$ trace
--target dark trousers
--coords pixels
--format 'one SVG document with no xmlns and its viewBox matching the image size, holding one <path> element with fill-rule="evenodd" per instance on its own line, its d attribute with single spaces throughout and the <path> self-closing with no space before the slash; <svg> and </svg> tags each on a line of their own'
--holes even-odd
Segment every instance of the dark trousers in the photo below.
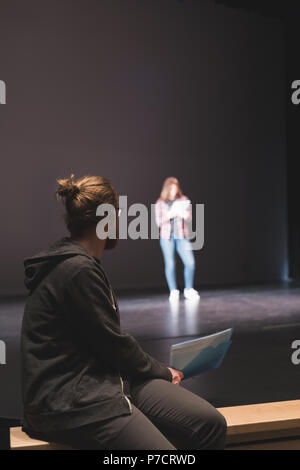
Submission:
<svg viewBox="0 0 300 470">
<path fill-rule="evenodd" d="M 225 445 L 226 425 L 225 419 L 213 406 L 197 395 L 180 386 L 175 385 L 165 380 L 155 379 L 131 386 L 131 402 L 133 411 L 131 415 L 122 416 L 105 421 L 92 423 L 78 428 L 61 432 L 53 436 L 53 441 L 68 444 L 73 448 L 82 449 L 127 450 L 176 450 L 223 449 Z"/>
</svg>

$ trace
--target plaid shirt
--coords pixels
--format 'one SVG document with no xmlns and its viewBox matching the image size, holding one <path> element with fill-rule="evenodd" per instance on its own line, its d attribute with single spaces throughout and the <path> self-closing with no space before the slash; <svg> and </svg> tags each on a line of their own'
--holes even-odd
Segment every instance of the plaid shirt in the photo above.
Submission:
<svg viewBox="0 0 300 470">
<path fill-rule="evenodd" d="M 160 230 L 160 237 L 166 239 L 170 239 L 171 231 L 171 224 L 170 220 L 167 215 L 170 209 L 167 203 L 161 199 L 156 200 L 155 209 L 156 223 Z M 176 217 L 174 221 L 174 230 L 177 238 L 184 238 L 188 237 L 188 227 L 186 222 L 191 220 L 191 207 L 188 210 L 188 215 L 186 219 L 180 217 Z M 184 195 L 176 199 L 178 201 L 188 200 L 188 198 Z"/>
</svg>

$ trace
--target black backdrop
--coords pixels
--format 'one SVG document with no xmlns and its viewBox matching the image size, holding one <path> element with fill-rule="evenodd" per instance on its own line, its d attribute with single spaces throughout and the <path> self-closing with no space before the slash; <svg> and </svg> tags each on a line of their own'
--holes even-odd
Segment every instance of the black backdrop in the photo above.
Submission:
<svg viewBox="0 0 300 470">
<path fill-rule="evenodd" d="M 0 0 L 0 78 L 7 82 L 7 104 L 0 107 L 1 203 L 1 262 L 0 293 L 23 292 L 22 259 L 46 246 L 64 233 L 61 209 L 53 197 L 56 178 L 70 174 L 101 174 L 110 178 L 120 194 L 127 194 L 130 202 L 155 202 L 163 179 L 171 174 L 178 177 L 186 194 L 196 203 L 205 203 L 205 247 L 197 254 L 196 285 L 207 285 L 274 280 L 284 277 L 287 271 L 285 128 L 284 31 L 281 19 L 264 17 L 256 13 L 233 9 L 208 1 L 142 0 Z M 116 287 L 164 286 L 161 255 L 157 241 L 122 241 L 115 252 L 104 255 L 103 263 Z"/>
<path fill-rule="evenodd" d="M 299 140 L 300 118 L 300 105 L 293 104 L 291 97 L 293 92 L 292 83 L 296 80 L 300 80 L 300 68 L 299 49 L 300 35 L 299 31 L 300 11 L 300 5 L 296 8 L 294 8 L 293 13 L 289 11 L 286 17 L 286 40 L 287 58 L 286 62 L 287 78 L 287 95 L 286 99 L 287 107 L 287 125 L 288 185 L 288 214 L 289 268 L 289 273 L 291 278 L 300 280 L 300 221 L 299 212 L 300 202 L 299 179 L 300 164 L 299 163 L 300 147 Z"/>
</svg>

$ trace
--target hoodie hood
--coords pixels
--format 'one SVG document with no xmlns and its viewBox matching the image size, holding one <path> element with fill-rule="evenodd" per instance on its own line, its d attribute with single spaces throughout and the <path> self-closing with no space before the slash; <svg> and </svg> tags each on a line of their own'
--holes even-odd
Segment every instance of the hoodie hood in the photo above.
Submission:
<svg viewBox="0 0 300 470">
<path fill-rule="evenodd" d="M 39 284 L 49 272 L 65 259 L 76 256 L 85 256 L 95 260 L 95 258 L 78 242 L 68 237 L 65 237 L 51 245 L 48 249 L 24 260 L 25 278 L 25 287 L 32 292 Z"/>
</svg>

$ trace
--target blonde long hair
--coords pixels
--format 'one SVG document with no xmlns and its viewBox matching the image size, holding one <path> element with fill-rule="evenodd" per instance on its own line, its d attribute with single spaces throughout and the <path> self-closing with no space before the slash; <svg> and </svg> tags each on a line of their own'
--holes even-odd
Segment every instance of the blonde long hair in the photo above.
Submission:
<svg viewBox="0 0 300 470">
<path fill-rule="evenodd" d="M 176 197 L 180 197 L 183 195 L 178 179 L 174 177 L 168 177 L 164 182 L 162 188 L 162 190 L 160 194 L 160 199 L 164 201 L 169 200 L 170 188 L 174 183 L 177 187 L 177 193 Z"/>
</svg>

